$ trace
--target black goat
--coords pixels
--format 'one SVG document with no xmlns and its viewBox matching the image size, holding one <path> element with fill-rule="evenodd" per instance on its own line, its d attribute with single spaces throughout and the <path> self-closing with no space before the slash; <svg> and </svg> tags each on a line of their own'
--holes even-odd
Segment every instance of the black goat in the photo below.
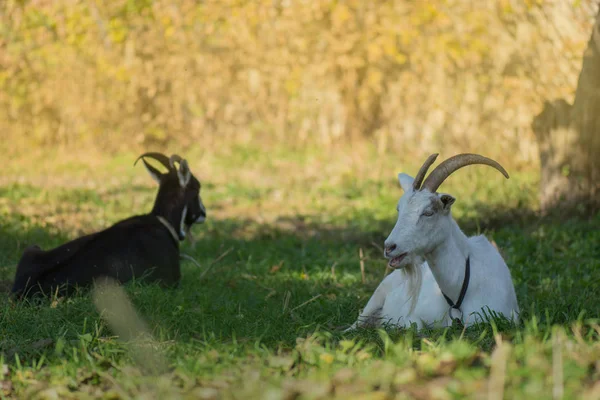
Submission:
<svg viewBox="0 0 600 400">
<path fill-rule="evenodd" d="M 28 297 L 39 293 L 52 294 L 56 291 L 62 295 L 72 294 L 74 287 L 89 287 L 97 279 L 104 277 L 114 278 L 122 284 L 134 278 L 160 282 L 164 286 L 176 286 L 181 278 L 179 245 L 193 224 L 205 222 L 206 212 L 200 196 L 201 183 L 191 174 L 187 161 L 176 155 L 169 158 L 159 153 L 145 153 L 138 158 L 134 165 L 141 159 L 152 177 L 160 184 L 154 206 L 150 214 L 130 217 L 102 231 L 81 237 L 46 252 L 34 245 L 26 249 L 18 264 L 12 293 L 18 297 Z M 146 162 L 145 157 L 155 159 L 167 168 L 168 172 L 162 173 Z"/>
</svg>

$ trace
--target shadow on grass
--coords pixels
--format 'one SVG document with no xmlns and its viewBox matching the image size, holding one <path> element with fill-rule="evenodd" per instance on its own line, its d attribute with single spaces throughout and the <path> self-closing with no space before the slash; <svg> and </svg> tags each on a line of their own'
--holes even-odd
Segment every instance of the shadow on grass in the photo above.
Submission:
<svg viewBox="0 0 600 400">
<path fill-rule="evenodd" d="M 600 213 L 588 213 L 582 208 L 556 208 L 547 210 L 543 213 L 539 211 L 528 208 L 515 208 L 498 205 L 490 206 L 484 203 L 477 203 L 473 205 L 471 212 L 478 216 L 475 218 L 464 218 L 458 219 L 458 223 L 465 232 L 471 232 L 502 229 L 524 229 L 531 230 L 543 225 L 548 225 L 559 224 L 571 221 L 579 222 L 583 223 L 588 222 L 592 222 L 597 219 Z"/>
<path fill-rule="evenodd" d="M 182 346 L 173 351 L 185 352 L 185 347 L 197 343 L 210 348 L 217 343 L 245 343 L 249 345 L 294 347 L 296 338 L 323 329 L 340 336 L 339 329 L 352 323 L 384 275 L 385 266 L 380 247 L 395 222 L 359 215 L 344 223 L 324 223 L 319 215 L 299 215 L 292 218 L 280 218 L 270 225 L 258 224 L 249 219 L 209 220 L 205 225 L 194 228 L 197 241 L 195 245 L 184 243 L 182 252 L 194 257 L 201 267 L 183 259 L 183 279 L 179 290 L 164 290 L 155 285 L 129 284 L 126 288 L 136 307 L 147 321 L 154 335 L 164 341 L 174 341 Z M 593 299 L 594 282 L 600 282 L 599 251 L 594 244 L 600 241 L 596 221 L 573 219 L 569 222 L 542 218 L 531 212 L 480 208 L 478 220 L 463 219 L 458 222 L 468 235 L 484 230 L 497 242 L 510 267 L 524 319 L 535 317 L 546 323 L 568 323 L 576 320 L 583 309 L 591 316 L 599 314 L 600 308 Z M 18 348 L 40 339 L 65 337 L 73 341 L 86 332 L 111 335 L 94 309 L 88 293 L 74 298 L 40 306 L 4 302 L 3 346 Z M 29 226 L 24 215 L 0 216 L 0 255 L 1 277 L 5 283 L 12 280 L 15 266 L 24 248 L 34 242 L 47 250 L 67 240 L 66 235 L 54 235 L 41 227 Z M 363 251 L 364 279 L 361 273 L 359 248 Z M 472 337 L 477 337 L 481 329 L 474 328 Z"/>
</svg>

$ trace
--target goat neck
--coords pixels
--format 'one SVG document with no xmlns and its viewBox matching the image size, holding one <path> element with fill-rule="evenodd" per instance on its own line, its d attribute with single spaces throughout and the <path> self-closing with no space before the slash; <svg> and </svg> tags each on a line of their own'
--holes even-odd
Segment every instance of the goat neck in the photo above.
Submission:
<svg viewBox="0 0 600 400">
<path fill-rule="evenodd" d="M 177 234 L 179 240 L 185 239 L 184 224 L 187 212 L 187 207 L 183 198 L 183 194 L 178 187 L 171 188 L 166 185 L 160 185 L 151 214 L 157 217 L 160 217 L 168 222 Z"/>
<path fill-rule="evenodd" d="M 448 233 L 443 241 L 431 251 L 424 255 L 440 288 L 452 301 L 456 302 L 459 296 L 464 281 L 466 260 L 469 255 L 468 239 L 450 215 L 446 221 Z"/>
</svg>

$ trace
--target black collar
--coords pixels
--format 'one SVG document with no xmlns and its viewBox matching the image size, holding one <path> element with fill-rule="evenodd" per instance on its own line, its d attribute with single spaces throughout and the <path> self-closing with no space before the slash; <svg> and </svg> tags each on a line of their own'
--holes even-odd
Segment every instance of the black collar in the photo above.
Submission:
<svg viewBox="0 0 600 400">
<path fill-rule="evenodd" d="M 461 306 L 468 288 L 470 279 L 470 256 L 468 256 L 466 260 L 465 270 L 465 274 L 462 287 L 457 301 L 455 304 L 446 294 L 442 293 L 449 306 L 452 308 L 459 310 Z"/>
</svg>

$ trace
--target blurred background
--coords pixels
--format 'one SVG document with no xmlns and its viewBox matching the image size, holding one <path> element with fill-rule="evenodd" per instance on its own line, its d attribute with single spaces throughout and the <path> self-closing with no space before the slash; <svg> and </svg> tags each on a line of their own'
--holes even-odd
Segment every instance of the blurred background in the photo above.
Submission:
<svg viewBox="0 0 600 400">
<path fill-rule="evenodd" d="M 378 154 L 394 153 L 417 162 L 430 153 L 476 152 L 488 155 L 513 168 L 538 167 L 540 158 L 532 124 L 545 102 L 560 99 L 572 103 L 598 6 L 594 0 L 492 0 L 475 3 L 469 0 L 402 1 L 320 0 L 303 1 L 281 0 L 178 0 L 5 0 L 0 3 L 0 130 L 3 138 L 0 149 L 8 157 L 21 157 L 35 149 L 92 149 L 107 153 L 153 149 L 198 147 L 212 151 L 237 146 L 335 149 L 339 146 L 370 147 Z"/>
<path fill-rule="evenodd" d="M 296 387 L 326 388 L 303 379 L 356 369 L 371 372 L 332 378 L 373 392 L 373 399 L 391 389 L 400 397 L 405 381 L 422 399 L 428 395 L 420 381 L 431 378 L 431 397 L 488 391 L 487 376 L 511 398 L 562 396 L 564 355 L 564 398 L 599 398 L 597 320 L 584 327 L 582 320 L 600 315 L 597 289 L 600 285 L 600 33 L 599 0 L 0 0 L 0 389 L 0 397 L 89 398 L 109 387 L 118 389 L 97 396 L 172 398 L 155 394 L 170 386 L 209 389 L 209 376 L 222 391 L 239 379 L 265 397 L 285 393 L 271 390 L 281 376 L 292 399 L 303 395 Z M 498 160 L 510 173 L 510 181 L 486 166 L 461 169 L 439 189 L 457 197 L 452 213 L 467 235 L 482 233 L 497 245 L 510 268 L 525 323 L 514 335 L 511 327 L 478 328 L 415 336 L 402 331 L 397 346 L 380 334 L 356 339 L 375 355 L 332 337 L 322 344 L 313 332 L 333 332 L 352 323 L 388 271 L 382 247 L 397 218 L 398 171 L 414 175 L 428 155 L 440 152 L 440 161 L 461 152 L 475 152 Z M 208 210 L 206 223 L 193 229 L 196 242 L 184 241 L 181 251 L 198 262 L 184 261 L 181 291 L 129 286 L 132 301 L 168 355 L 169 369 L 188 372 L 137 384 L 135 371 L 117 367 L 127 358 L 86 296 L 33 308 L 4 302 L 25 247 L 35 243 L 45 250 L 152 209 L 157 186 L 135 159 L 146 150 L 182 155 L 202 185 L 202 199 Z M 298 349 L 288 365 L 279 349 Z M 349 398 L 336 382 L 326 392 Z M 574 335 L 550 327 L 555 324 L 572 325 Z M 65 390 L 41 392 L 44 382 Z M 486 353 L 504 340 L 503 352 Z M 544 213 L 558 209 L 559 219 Z M 577 216 L 563 205 L 576 206 Z M 243 391 L 235 398 L 253 398 Z"/>
</svg>

